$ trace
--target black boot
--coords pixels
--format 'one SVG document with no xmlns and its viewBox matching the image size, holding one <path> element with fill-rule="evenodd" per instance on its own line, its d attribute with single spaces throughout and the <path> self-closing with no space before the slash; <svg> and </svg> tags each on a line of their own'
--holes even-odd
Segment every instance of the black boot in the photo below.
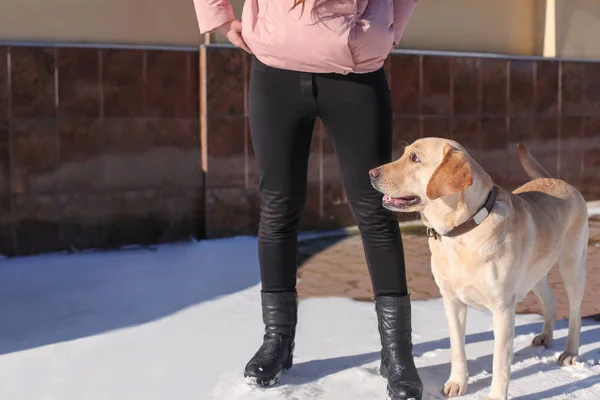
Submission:
<svg viewBox="0 0 600 400">
<path fill-rule="evenodd" d="M 389 381 L 387 389 L 389 397 L 393 400 L 422 400 L 423 385 L 413 360 L 412 346 L 411 309 L 410 299 L 408 295 L 402 297 L 380 296 L 376 297 L 376 308 L 378 319 L 378 325 L 382 346 L 380 374 Z"/>
<path fill-rule="evenodd" d="M 268 293 L 262 292 L 262 305 L 263 321 L 265 325 L 265 333 L 262 345 L 246 366 L 244 376 L 250 378 L 257 384 L 263 387 L 269 387 L 274 385 L 278 382 L 282 371 L 291 368 L 294 348 L 295 331 L 297 320 L 297 297 L 295 292 Z"/>
</svg>

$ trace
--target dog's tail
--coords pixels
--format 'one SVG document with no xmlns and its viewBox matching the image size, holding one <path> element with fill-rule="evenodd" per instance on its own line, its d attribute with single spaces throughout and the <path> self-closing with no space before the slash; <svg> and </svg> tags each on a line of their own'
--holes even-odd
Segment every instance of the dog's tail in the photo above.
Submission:
<svg viewBox="0 0 600 400">
<path fill-rule="evenodd" d="M 528 150 L 523 144 L 520 143 L 517 145 L 518 149 L 519 157 L 521 164 L 523 168 L 527 174 L 531 179 L 552 178 L 551 174 L 544 169 L 531 154 Z"/>
</svg>

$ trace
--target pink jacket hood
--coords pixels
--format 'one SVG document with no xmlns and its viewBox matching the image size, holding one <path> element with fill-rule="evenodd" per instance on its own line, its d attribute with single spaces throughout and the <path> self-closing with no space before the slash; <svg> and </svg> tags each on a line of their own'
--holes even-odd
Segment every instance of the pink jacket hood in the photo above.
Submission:
<svg viewBox="0 0 600 400">
<path fill-rule="evenodd" d="M 265 64 L 278 68 L 307 72 L 330 73 L 365 73 L 374 71 L 382 67 L 393 46 L 399 43 L 409 19 L 417 4 L 417 0 L 305 0 L 304 13 L 300 5 L 291 11 L 293 0 L 245 0 L 242 16 L 242 36 L 254 55 Z M 194 0 L 201 33 L 210 32 L 235 18 L 229 0 Z"/>
</svg>

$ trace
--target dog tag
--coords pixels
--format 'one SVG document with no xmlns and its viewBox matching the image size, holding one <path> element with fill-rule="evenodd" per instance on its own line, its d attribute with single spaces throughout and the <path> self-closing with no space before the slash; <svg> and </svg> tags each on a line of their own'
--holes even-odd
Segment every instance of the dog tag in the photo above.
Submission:
<svg viewBox="0 0 600 400">
<path fill-rule="evenodd" d="M 474 222 L 478 225 L 482 223 L 489 214 L 488 210 L 486 208 L 482 208 L 473 218 Z"/>
</svg>

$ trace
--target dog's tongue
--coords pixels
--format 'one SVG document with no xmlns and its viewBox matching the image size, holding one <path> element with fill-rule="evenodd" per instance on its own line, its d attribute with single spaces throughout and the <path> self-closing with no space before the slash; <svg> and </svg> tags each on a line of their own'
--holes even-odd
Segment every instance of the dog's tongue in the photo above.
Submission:
<svg viewBox="0 0 600 400">
<path fill-rule="evenodd" d="M 383 197 L 383 201 L 391 201 L 391 196 L 388 195 L 384 195 Z"/>
</svg>

